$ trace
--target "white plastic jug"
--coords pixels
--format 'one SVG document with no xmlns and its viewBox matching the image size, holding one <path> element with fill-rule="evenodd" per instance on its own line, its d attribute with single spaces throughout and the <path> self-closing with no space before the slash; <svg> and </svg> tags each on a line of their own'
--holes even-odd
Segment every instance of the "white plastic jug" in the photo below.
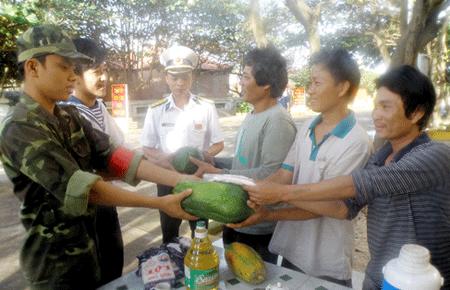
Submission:
<svg viewBox="0 0 450 290">
<path fill-rule="evenodd" d="M 384 277 L 382 288 L 384 290 L 396 289 L 399 290 L 439 290 L 443 284 L 444 280 L 437 269 L 430 263 L 430 254 L 428 249 L 422 246 L 413 244 L 407 244 L 401 247 L 399 257 L 389 261 L 382 270 Z"/>
</svg>

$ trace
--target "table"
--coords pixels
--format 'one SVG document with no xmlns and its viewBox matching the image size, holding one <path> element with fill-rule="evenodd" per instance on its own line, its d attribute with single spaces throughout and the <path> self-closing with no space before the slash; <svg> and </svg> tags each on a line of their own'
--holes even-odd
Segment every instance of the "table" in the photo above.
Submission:
<svg viewBox="0 0 450 290">
<path fill-rule="evenodd" d="M 267 268 L 268 274 L 265 280 L 261 283 L 256 285 L 248 283 L 237 277 L 229 270 L 224 257 L 224 249 L 215 242 L 214 246 L 220 259 L 219 264 L 219 275 L 220 279 L 219 290 L 253 290 L 256 288 L 264 288 L 270 284 L 274 285 L 278 282 L 281 282 L 283 286 L 287 286 L 291 290 L 347 290 L 352 288 L 346 287 L 314 277 L 309 276 L 302 273 L 269 263 L 265 263 Z M 100 287 L 96 290 L 143 290 L 144 288 L 142 278 L 136 275 L 136 270 L 129 273 Z M 180 290 L 184 290 L 184 281 L 182 278 L 183 281 L 178 281 L 172 289 Z"/>
</svg>

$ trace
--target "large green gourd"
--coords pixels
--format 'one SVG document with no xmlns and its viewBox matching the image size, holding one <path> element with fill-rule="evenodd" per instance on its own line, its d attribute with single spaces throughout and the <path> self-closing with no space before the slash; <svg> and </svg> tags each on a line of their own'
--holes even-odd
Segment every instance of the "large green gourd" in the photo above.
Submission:
<svg viewBox="0 0 450 290">
<path fill-rule="evenodd" d="M 206 218 L 225 223 L 235 223 L 240 222 L 248 218 L 255 211 L 247 205 L 248 194 L 241 186 L 234 184 L 222 182 L 212 182 L 188 180 L 185 180 L 178 183 L 172 192 L 175 194 L 179 193 L 189 188 L 193 190 L 192 194 L 181 202 L 182 208 L 187 212 L 200 218 Z"/>
<path fill-rule="evenodd" d="M 196 147 L 190 146 L 186 146 L 178 149 L 172 158 L 172 164 L 177 171 L 181 173 L 190 174 L 194 174 L 198 170 L 198 166 L 190 161 L 189 157 L 195 158 L 201 161 L 205 161 L 201 150 Z"/>
</svg>

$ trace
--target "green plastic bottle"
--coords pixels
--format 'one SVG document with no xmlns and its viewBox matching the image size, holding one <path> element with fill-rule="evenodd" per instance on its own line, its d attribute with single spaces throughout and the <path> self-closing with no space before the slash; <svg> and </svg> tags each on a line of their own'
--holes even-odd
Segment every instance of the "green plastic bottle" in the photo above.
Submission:
<svg viewBox="0 0 450 290">
<path fill-rule="evenodd" d="M 184 260 L 185 268 L 185 288 L 189 290 L 217 290 L 219 286 L 219 259 L 217 254 L 208 237 L 208 233 L 204 221 L 199 221 L 196 228 L 194 240 L 189 248 Z"/>
</svg>

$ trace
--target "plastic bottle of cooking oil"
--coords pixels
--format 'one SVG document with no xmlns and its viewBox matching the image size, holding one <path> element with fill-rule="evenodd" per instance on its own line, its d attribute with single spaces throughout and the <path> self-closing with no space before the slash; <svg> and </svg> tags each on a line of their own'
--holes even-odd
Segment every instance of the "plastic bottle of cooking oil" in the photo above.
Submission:
<svg viewBox="0 0 450 290">
<path fill-rule="evenodd" d="M 204 221 L 199 221 L 196 228 L 194 240 L 189 248 L 184 260 L 185 268 L 185 288 L 189 290 L 217 290 L 219 286 L 219 259 L 217 254 L 208 237 L 208 233 Z"/>
</svg>

